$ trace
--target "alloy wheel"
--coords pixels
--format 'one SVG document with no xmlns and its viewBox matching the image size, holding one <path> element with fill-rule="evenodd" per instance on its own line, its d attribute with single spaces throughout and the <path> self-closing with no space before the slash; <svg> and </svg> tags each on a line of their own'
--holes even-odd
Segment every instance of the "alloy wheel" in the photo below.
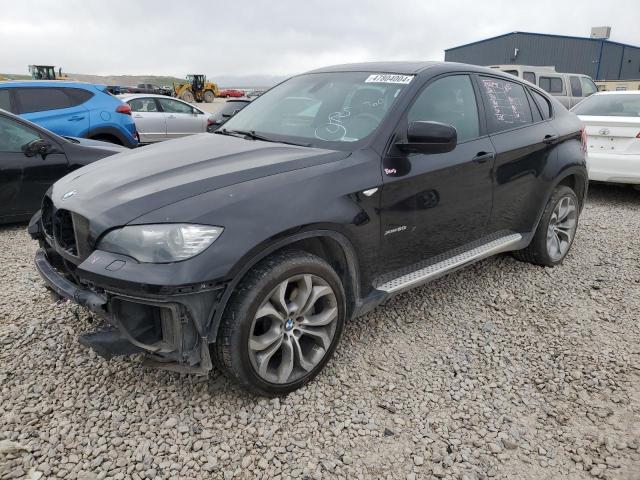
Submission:
<svg viewBox="0 0 640 480">
<path fill-rule="evenodd" d="M 554 262 L 559 261 L 566 255 L 571 245 L 577 226 L 577 209 L 575 199 L 568 195 L 563 197 L 557 202 L 549 221 L 547 236 L 547 251 L 549 255 Z"/>
<path fill-rule="evenodd" d="M 336 294 L 326 281 L 314 274 L 303 274 L 291 277 L 279 283 L 266 298 L 257 310 L 252 323 L 249 338 L 249 352 L 252 365 L 258 375 L 269 383 L 284 384 L 298 380 L 308 374 L 321 362 L 331 347 L 336 331 L 338 312 Z"/>
</svg>

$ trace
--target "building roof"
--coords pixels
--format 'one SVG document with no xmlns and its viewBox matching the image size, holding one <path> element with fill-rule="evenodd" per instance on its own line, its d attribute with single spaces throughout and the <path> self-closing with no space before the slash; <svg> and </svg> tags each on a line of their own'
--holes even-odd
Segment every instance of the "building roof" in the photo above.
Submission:
<svg viewBox="0 0 640 480">
<path fill-rule="evenodd" d="M 518 34 L 550 37 L 588 41 L 597 42 L 601 42 L 633 48 L 640 48 L 637 46 L 613 41 L 606 39 L 602 39 L 586 37 L 573 36 L 554 34 L 550 34 L 519 31 L 516 31 L 507 33 L 457 46 L 445 49 L 445 52 L 477 44 L 496 39 Z"/>
</svg>

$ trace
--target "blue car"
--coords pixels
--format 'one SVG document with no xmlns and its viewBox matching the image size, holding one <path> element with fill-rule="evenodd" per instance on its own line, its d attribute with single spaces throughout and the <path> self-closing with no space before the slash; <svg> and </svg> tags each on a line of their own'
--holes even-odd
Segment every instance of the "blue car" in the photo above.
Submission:
<svg viewBox="0 0 640 480">
<path fill-rule="evenodd" d="M 108 93 L 105 86 L 79 82 L 53 81 L 0 81 L 0 108 L 19 115 L 61 136 L 79 137 L 110 142 L 132 148 L 138 145 L 139 137 L 131 113 L 130 106 Z"/>
</svg>

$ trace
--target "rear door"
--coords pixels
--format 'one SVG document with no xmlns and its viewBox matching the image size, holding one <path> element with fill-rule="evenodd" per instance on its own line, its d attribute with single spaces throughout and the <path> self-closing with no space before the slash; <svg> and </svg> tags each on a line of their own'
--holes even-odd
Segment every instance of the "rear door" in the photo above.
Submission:
<svg viewBox="0 0 640 480">
<path fill-rule="evenodd" d="M 204 114 L 192 106 L 184 102 L 175 99 L 165 98 L 158 98 L 157 100 L 165 116 L 167 132 L 167 138 L 176 138 L 191 134 L 206 132 L 206 118 Z"/>
<path fill-rule="evenodd" d="M 136 98 L 132 99 L 127 102 L 132 110 L 132 117 L 134 121 L 142 143 L 151 143 L 167 139 L 167 131 L 165 113 L 162 112 L 155 98 L 151 97 L 145 98 Z"/>
<path fill-rule="evenodd" d="M 17 107 L 21 116 L 59 135 L 82 137 L 88 132 L 90 124 L 89 119 L 89 113 L 80 98 L 74 100 L 74 96 L 67 93 L 65 88 L 47 87 L 19 87 L 14 90 Z"/>
<path fill-rule="evenodd" d="M 68 165 L 66 157 L 63 153 L 51 154 L 44 158 L 39 155 L 32 157 L 27 157 L 23 152 L 23 147 L 30 142 L 44 137 L 38 131 L 11 118 L 0 115 L 0 216 L 6 217 L 17 216 L 22 216 L 33 213 L 38 210 L 43 196 L 50 185 L 67 173 Z"/>
<path fill-rule="evenodd" d="M 496 154 L 493 174 L 494 180 L 493 209 L 491 217 L 490 231 L 528 232 L 532 227 L 533 217 L 536 213 L 542 184 L 541 176 L 549 156 L 552 152 L 551 147 L 558 138 L 558 134 L 550 123 L 551 107 L 549 102 L 542 94 L 536 93 L 543 108 L 538 107 L 532 93 L 522 84 L 491 76 L 479 75 L 478 79 L 485 105 L 487 116 L 487 125 Z"/>
</svg>

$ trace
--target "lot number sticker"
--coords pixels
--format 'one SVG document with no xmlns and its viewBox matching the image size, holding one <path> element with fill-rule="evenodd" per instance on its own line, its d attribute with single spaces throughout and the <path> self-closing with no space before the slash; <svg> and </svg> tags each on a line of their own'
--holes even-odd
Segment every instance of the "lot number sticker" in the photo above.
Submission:
<svg viewBox="0 0 640 480">
<path fill-rule="evenodd" d="M 371 74 L 365 81 L 365 83 L 377 83 L 400 84 L 409 84 L 414 77 L 413 75 L 386 74 Z"/>
</svg>

